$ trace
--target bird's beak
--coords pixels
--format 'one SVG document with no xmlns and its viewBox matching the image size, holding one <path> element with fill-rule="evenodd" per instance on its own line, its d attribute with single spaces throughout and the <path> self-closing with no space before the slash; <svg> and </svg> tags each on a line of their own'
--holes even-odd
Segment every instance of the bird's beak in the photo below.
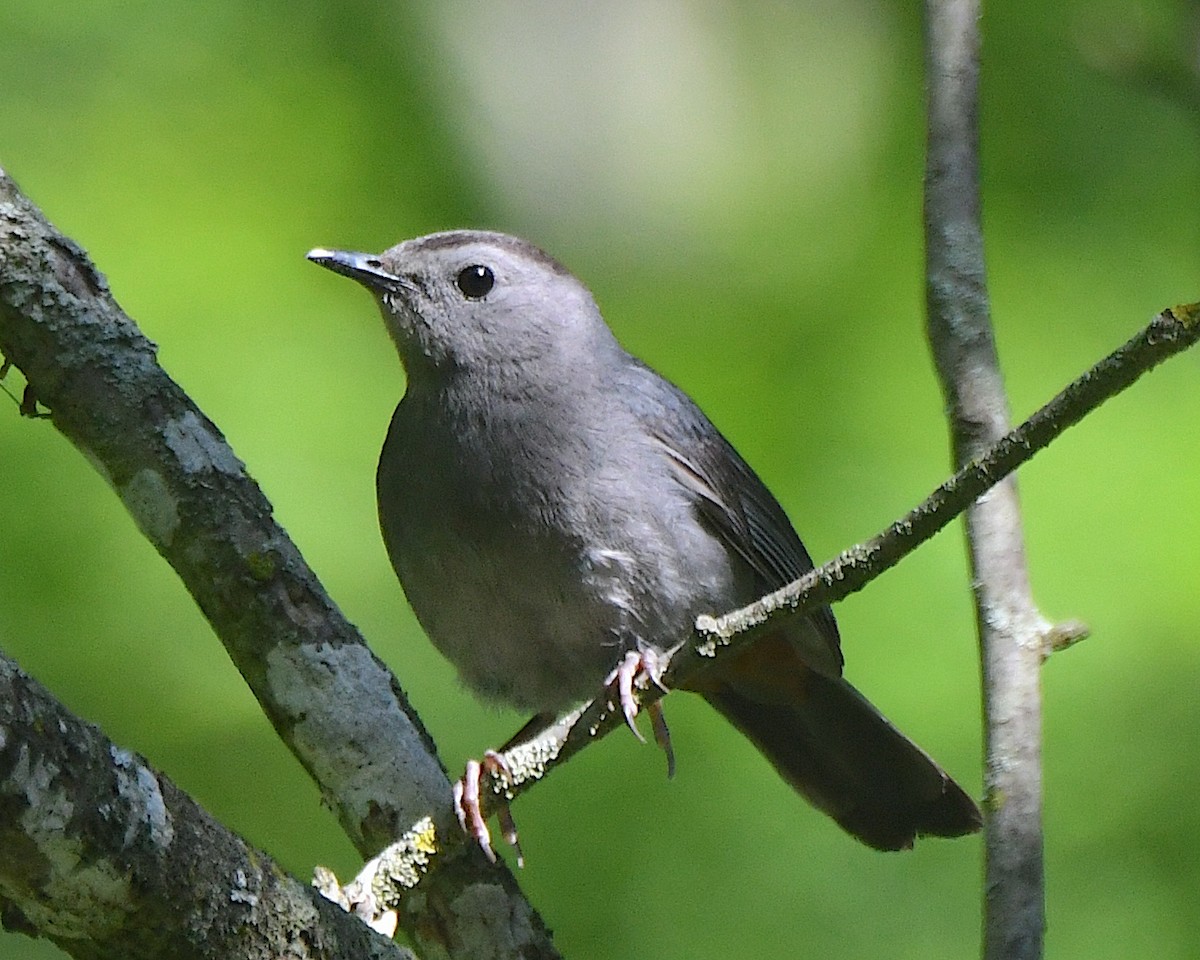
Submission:
<svg viewBox="0 0 1200 960">
<path fill-rule="evenodd" d="M 401 289 L 411 289 L 411 284 L 387 271 L 377 256 L 371 254 L 315 248 L 306 253 L 307 259 L 332 271 L 350 278 L 373 290 L 386 292 Z"/>
</svg>

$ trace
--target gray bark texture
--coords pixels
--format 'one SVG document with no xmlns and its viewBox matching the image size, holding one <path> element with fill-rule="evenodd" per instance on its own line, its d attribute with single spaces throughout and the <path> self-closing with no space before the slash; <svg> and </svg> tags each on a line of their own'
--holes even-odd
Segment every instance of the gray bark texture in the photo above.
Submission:
<svg viewBox="0 0 1200 960">
<path fill-rule="evenodd" d="M 412 956 L 284 873 L 271 859 L 227 830 L 136 755 L 113 744 L 94 727 L 75 718 L 9 660 L 0 656 L 0 899 L 0 914 L 6 928 L 47 937 L 75 957 L 134 960 L 170 957 L 182 960 L 271 960 L 278 957 L 365 960 Z"/>
<path fill-rule="evenodd" d="M 1040 614 L 1031 596 L 1015 480 L 1011 477 L 990 490 L 965 512 L 968 552 L 976 609 L 982 669 L 985 740 L 985 862 L 984 957 L 990 960 L 1033 960 L 1042 956 L 1045 921 L 1043 864 L 1040 667 L 1048 648 L 1051 626 Z M 979 175 L 978 91 L 981 5 L 978 0 L 928 0 L 926 7 L 928 137 L 925 204 L 928 333 L 947 406 L 955 464 L 961 465 L 978 457 L 1009 431 L 1009 410 L 992 333 L 984 264 Z"/>
</svg>

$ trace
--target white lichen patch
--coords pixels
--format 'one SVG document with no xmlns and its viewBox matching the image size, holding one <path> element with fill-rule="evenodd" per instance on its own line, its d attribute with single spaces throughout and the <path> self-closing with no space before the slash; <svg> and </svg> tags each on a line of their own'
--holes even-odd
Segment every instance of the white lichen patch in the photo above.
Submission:
<svg viewBox="0 0 1200 960">
<path fill-rule="evenodd" d="M 566 745 L 571 731 L 581 720 L 590 705 L 584 704 L 559 716 L 552 725 L 541 731 L 531 739 L 525 740 L 506 750 L 502 758 L 506 769 L 499 778 L 503 781 L 511 781 L 511 785 L 521 785 L 528 781 L 541 779 Z M 589 728 L 589 735 L 594 735 L 596 727 Z"/>
<path fill-rule="evenodd" d="M 409 793 L 413 808 L 396 810 L 403 821 L 414 822 L 434 808 L 450 812 L 450 790 L 445 775 L 436 761 L 421 750 L 400 751 L 396 744 L 414 741 L 416 734 L 391 690 L 390 676 L 363 646 L 349 643 L 342 645 L 279 645 L 267 654 L 267 681 L 273 698 L 293 719 L 291 738 L 294 746 L 311 768 L 315 779 L 337 791 L 339 803 L 364 820 L 384 797 L 395 804 L 394 783 L 407 782 L 415 788 Z"/>
<path fill-rule="evenodd" d="M 39 760 L 34 762 L 28 746 L 23 744 L 19 749 L 18 757 L 8 782 L 23 792 L 29 807 L 22 822 L 36 833 L 47 831 L 62 833 L 73 812 L 73 805 L 64 792 L 56 791 L 55 782 L 61 771 L 58 766 Z"/>
<path fill-rule="evenodd" d="M 41 886 L 45 908 L 32 901 L 23 902 L 22 909 L 29 921 L 42 935 L 66 939 L 85 939 L 117 927 L 122 923 L 131 899 L 127 871 L 117 864 L 96 857 L 93 850 L 85 858 L 82 843 L 65 833 L 74 813 L 74 806 L 66 792 L 58 783 L 61 770 L 50 762 L 31 759 L 27 748 L 23 747 L 8 783 L 21 786 L 29 806 L 21 816 L 21 830 L 45 861 Z"/>
<path fill-rule="evenodd" d="M 251 887 L 249 879 L 245 871 L 239 867 L 235 872 L 233 885 L 229 895 L 230 902 L 244 904 L 252 908 L 256 907 L 259 901 L 259 896 Z"/>
<path fill-rule="evenodd" d="M 719 647 L 727 644 L 727 638 L 722 635 L 720 622 L 710 615 L 702 614 L 696 618 L 695 630 L 706 638 L 696 645 L 695 650 L 700 656 L 708 658 L 715 657 Z"/>
<path fill-rule="evenodd" d="M 313 884 L 324 897 L 357 914 L 376 930 L 390 937 L 394 935 L 398 919 L 395 909 L 407 893 L 415 888 L 428 869 L 429 863 L 438 852 L 439 845 L 436 828 L 431 817 L 425 816 L 399 839 L 366 863 L 357 876 L 344 887 L 340 886 L 335 875 L 327 867 L 314 868 Z"/>
<path fill-rule="evenodd" d="M 556 759 L 562 747 L 562 741 L 548 738 L 539 738 L 531 742 L 523 743 L 513 748 L 504 755 L 514 781 L 518 783 L 540 779 L 545 773 L 547 765 Z"/>
<path fill-rule="evenodd" d="M 160 547 L 169 546 L 180 523 L 178 504 L 162 475 L 148 466 L 139 471 L 122 487 L 117 490 L 119 495 L 142 532 L 151 542 Z"/>
<path fill-rule="evenodd" d="M 110 748 L 115 770 L 118 793 L 128 806 L 128 821 L 124 841 L 127 845 L 132 843 L 142 828 L 147 829 L 151 843 L 161 850 L 169 846 L 174 837 L 173 827 L 162 795 L 157 777 L 129 751 L 115 747 Z"/>
<path fill-rule="evenodd" d="M 163 437 L 168 446 L 176 456 L 182 468 L 189 473 L 205 472 L 211 470 L 232 475 L 241 475 L 244 471 L 244 466 L 221 437 L 215 434 L 213 428 L 206 424 L 192 411 L 187 411 L 182 416 L 167 423 L 163 430 Z"/>
</svg>

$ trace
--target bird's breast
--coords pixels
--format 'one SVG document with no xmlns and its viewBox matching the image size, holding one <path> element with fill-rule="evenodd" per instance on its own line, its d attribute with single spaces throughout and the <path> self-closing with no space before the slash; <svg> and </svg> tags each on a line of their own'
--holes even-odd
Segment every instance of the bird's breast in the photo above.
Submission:
<svg viewBox="0 0 1200 960">
<path fill-rule="evenodd" d="M 378 489 L 381 526 L 391 561 L 423 629 L 471 688 L 485 698 L 536 711 L 555 711 L 594 694 L 624 652 L 642 642 L 665 649 L 680 640 L 698 612 L 722 609 L 731 578 L 726 552 L 695 521 L 689 504 L 654 461 L 639 462 L 637 449 L 597 450 L 555 439 L 545 431 L 509 429 L 502 444 L 494 431 L 460 427 L 437 434 L 428 419 L 406 415 L 401 404 L 379 461 Z"/>
</svg>

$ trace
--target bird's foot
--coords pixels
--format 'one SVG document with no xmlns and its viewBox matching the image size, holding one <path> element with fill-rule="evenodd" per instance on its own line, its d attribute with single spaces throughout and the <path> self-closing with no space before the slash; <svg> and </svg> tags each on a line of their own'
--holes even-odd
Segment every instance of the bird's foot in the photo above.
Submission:
<svg viewBox="0 0 1200 960">
<path fill-rule="evenodd" d="M 646 742 L 636 725 L 636 719 L 640 708 L 634 693 L 634 688 L 647 689 L 652 683 L 664 692 L 668 692 L 660 678 L 668 660 L 650 647 L 628 651 L 605 681 L 606 686 L 615 688 L 616 695 L 627 724 L 639 741 Z M 647 707 L 655 740 L 665 753 L 668 767 L 668 777 L 673 777 L 675 769 L 675 760 L 668 727 L 663 712 L 660 700 L 656 700 Z"/>
<path fill-rule="evenodd" d="M 495 751 L 490 750 L 485 752 L 482 762 L 472 759 L 467 761 L 463 776 L 453 786 L 453 803 L 455 812 L 463 831 L 477 842 L 489 860 L 494 863 L 497 858 L 491 843 L 491 836 L 480 802 L 481 786 L 485 773 L 491 777 L 511 777 L 511 772 L 503 756 Z M 504 839 L 515 849 L 518 867 L 524 867 L 523 855 L 518 840 L 517 830 L 508 803 L 497 797 L 496 813 Z"/>
</svg>

